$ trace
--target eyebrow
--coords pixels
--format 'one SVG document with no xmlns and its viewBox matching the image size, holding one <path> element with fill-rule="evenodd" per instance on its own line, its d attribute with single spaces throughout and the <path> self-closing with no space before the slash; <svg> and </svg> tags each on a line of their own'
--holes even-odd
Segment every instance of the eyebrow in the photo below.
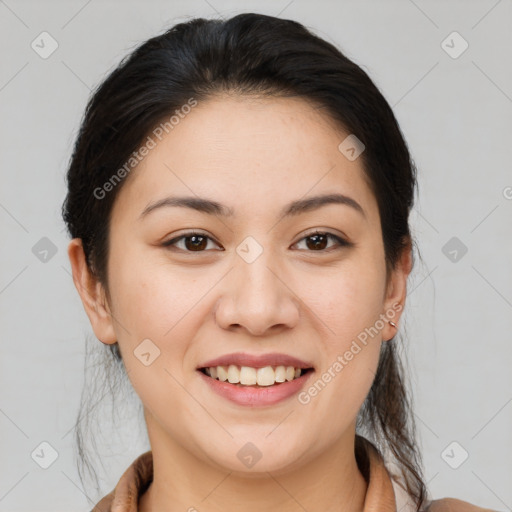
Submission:
<svg viewBox="0 0 512 512">
<path fill-rule="evenodd" d="M 199 197 L 187 196 L 189 197 L 166 197 L 148 205 L 140 214 L 139 219 L 146 217 L 150 212 L 163 207 L 183 207 L 193 209 L 197 211 L 211 215 L 222 217 L 234 217 L 234 210 L 213 200 Z M 294 201 L 285 206 L 281 211 L 280 217 L 284 217 L 295 216 L 307 212 L 315 210 L 327 205 L 334 204 L 340 204 L 348 206 L 352 208 L 366 218 L 365 212 L 359 203 L 351 197 L 341 194 L 327 194 Z"/>
</svg>

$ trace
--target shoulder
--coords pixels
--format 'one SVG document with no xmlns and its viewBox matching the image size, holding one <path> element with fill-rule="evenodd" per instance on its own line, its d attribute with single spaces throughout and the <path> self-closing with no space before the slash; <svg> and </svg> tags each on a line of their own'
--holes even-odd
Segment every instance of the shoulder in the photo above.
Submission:
<svg viewBox="0 0 512 512">
<path fill-rule="evenodd" d="M 113 489 L 112 491 L 101 499 L 90 512 L 110 512 L 115 495 L 115 491 Z"/>
<path fill-rule="evenodd" d="M 424 512 L 498 512 L 488 508 L 483 508 L 462 500 L 453 498 L 444 498 L 430 501 L 428 506 Z"/>
<path fill-rule="evenodd" d="M 137 509 L 137 504 L 140 497 L 145 491 L 152 481 L 153 477 L 153 464 L 152 451 L 150 450 L 136 458 L 123 474 L 114 489 L 107 495 L 102 498 L 91 512 L 114 512 L 133 511 Z"/>
</svg>

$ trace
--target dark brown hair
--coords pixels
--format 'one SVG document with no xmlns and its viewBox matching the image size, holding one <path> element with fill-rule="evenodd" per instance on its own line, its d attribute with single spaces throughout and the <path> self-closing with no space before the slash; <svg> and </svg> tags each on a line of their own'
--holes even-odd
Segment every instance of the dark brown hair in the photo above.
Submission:
<svg viewBox="0 0 512 512">
<path fill-rule="evenodd" d="M 224 92 L 269 97 L 296 97 L 312 102 L 346 132 L 354 135 L 366 146 L 361 158 L 366 178 L 378 202 L 388 276 L 404 250 L 413 245 L 408 222 L 416 185 L 416 171 L 403 136 L 390 106 L 366 73 L 333 45 L 318 37 L 297 22 L 254 13 L 244 13 L 225 20 L 192 19 L 144 42 L 122 61 L 95 90 L 87 106 L 76 141 L 67 174 L 68 191 L 62 211 L 70 236 L 82 239 L 88 266 L 108 291 L 107 266 L 110 216 L 114 202 L 122 187 L 123 180 L 100 198 L 96 192 L 123 166 L 156 126 L 194 97 L 199 103 Z M 359 413 L 357 428 L 380 449 L 392 453 L 418 511 L 422 507 L 426 494 L 410 396 L 397 350 L 396 337 L 382 344 L 379 364 L 372 387 Z M 118 343 L 105 348 L 115 365 L 106 368 L 107 373 L 123 368 Z M 86 460 L 80 413 L 76 434 L 82 463 Z M 364 451 L 356 437 L 356 454 L 364 462 Z"/>
</svg>

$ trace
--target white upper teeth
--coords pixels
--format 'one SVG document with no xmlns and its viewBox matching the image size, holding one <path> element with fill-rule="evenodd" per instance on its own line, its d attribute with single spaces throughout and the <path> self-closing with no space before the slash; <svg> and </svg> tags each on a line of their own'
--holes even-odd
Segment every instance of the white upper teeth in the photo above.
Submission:
<svg viewBox="0 0 512 512">
<path fill-rule="evenodd" d="M 221 366 L 205 368 L 206 373 L 211 377 L 223 381 L 227 381 L 233 384 L 239 383 L 243 385 L 248 385 L 269 386 L 276 383 L 281 383 L 287 381 L 291 381 L 301 375 L 301 369 L 290 366 L 278 366 L 276 367 L 268 366 L 261 368 L 256 368 L 244 366 L 240 367 L 236 365 L 230 365 L 228 366 Z"/>
</svg>

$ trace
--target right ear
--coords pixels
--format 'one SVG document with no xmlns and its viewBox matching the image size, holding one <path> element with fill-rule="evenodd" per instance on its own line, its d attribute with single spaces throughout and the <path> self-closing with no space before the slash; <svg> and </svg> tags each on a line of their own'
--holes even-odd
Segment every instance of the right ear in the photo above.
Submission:
<svg viewBox="0 0 512 512">
<path fill-rule="evenodd" d="M 117 341 L 110 311 L 107 301 L 105 291 L 103 286 L 91 272 L 87 264 L 81 238 L 73 238 L 69 244 L 68 249 L 68 255 L 72 270 L 73 281 L 82 301 L 86 313 L 96 336 L 100 341 L 106 344 L 112 344 Z"/>
</svg>

